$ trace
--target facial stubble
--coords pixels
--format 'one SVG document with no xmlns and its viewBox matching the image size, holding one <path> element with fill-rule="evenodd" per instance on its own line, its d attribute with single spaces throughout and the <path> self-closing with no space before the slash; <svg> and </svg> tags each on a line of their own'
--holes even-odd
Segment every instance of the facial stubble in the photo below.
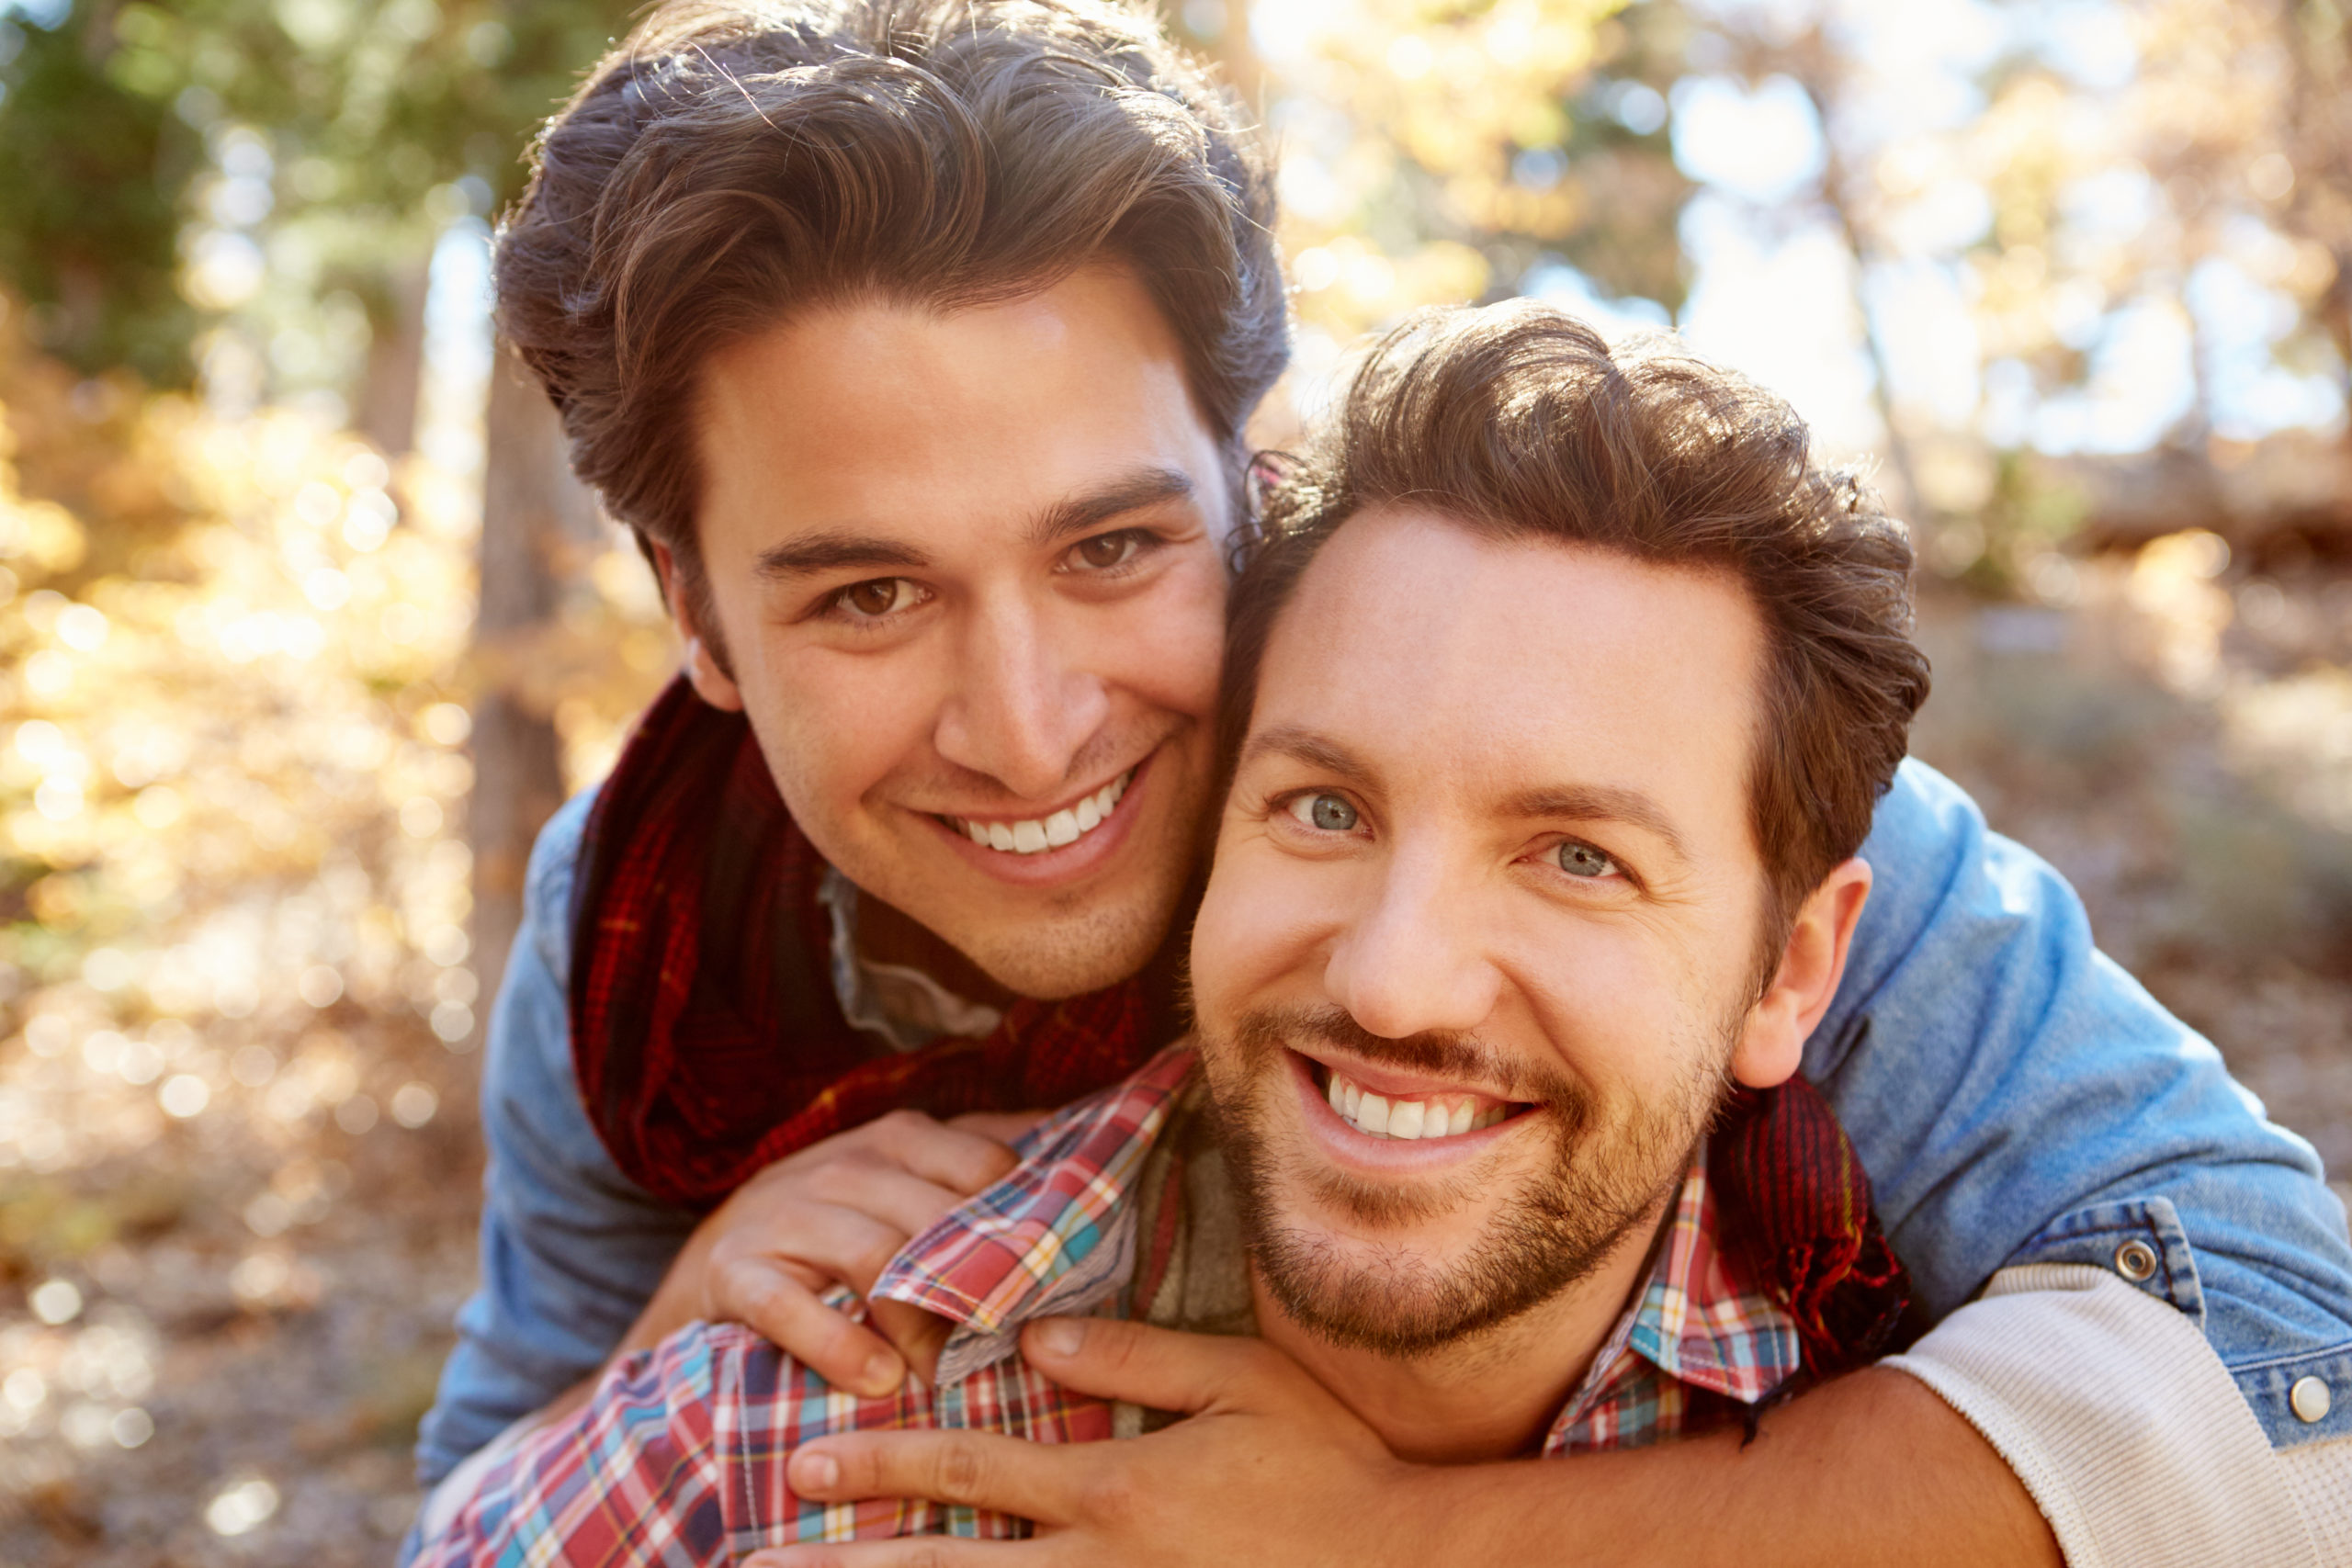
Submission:
<svg viewBox="0 0 2352 1568">
<path fill-rule="evenodd" d="M 1394 1040 L 1368 1033 L 1338 1008 L 1277 1008 L 1245 1013 L 1227 1042 L 1203 1041 L 1213 1107 L 1250 1255 L 1272 1295 L 1295 1322 L 1334 1344 L 1402 1359 L 1459 1347 L 1554 1298 L 1593 1272 L 1652 1217 L 1684 1176 L 1696 1144 L 1727 1090 L 1730 1028 L 1713 1051 L 1692 1055 L 1693 1070 L 1667 1095 L 1611 1119 L 1585 1086 L 1565 1074 L 1519 1066 L 1472 1037 L 1426 1034 Z M 1406 1188 L 1364 1181 L 1277 1145 L 1269 1130 L 1269 1097 L 1290 1091 L 1286 1046 L 1317 1042 L 1343 1047 L 1358 1058 L 1426 1075 L 1487 1083 L 1540 1109 L 1553 1155 L 1492 1213 L 1460 1263 L 1441 1265 L 1403 1247 L 1343 1241 L 1284 1213 L 1283 1190 L 1300 1191 L 1322 1210 L 1361 1222 L 1366 1231 L 1479 1213 L 1492 1176 L 1475 1168 L 1442 1181 Z"/>
</svg>

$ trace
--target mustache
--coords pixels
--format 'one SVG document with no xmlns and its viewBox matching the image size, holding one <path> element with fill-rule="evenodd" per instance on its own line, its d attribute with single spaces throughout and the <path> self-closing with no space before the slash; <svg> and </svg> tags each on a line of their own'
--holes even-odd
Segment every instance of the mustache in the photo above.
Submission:
<svg viewBox="0 0 2352 1568">
<path fill-rule="evenodd" d="M 1293 1049 L 1302 1043 L 1318 1043 L 1338 1048 L 1366 1063 L 1432 1077 L 1484 1084 L 1511 1100 L 1566 1107 L 1580 1105 L 1586 1097 L 1581 1089 L 1563 1075 L 1531 1068 L 1527 1063 L 1493 1048 L 1472 1034 L 1451 1032 L 1425 1032 L 1404 1037 L 1383 1036 L 1367 1030 L 1340 1007 L 1299 1005 L 1253 1009 L 1237 1020 L 1231 1040 L 1253 1062 L 1268 1059 L 1278 1050 Z"/>
</svg>

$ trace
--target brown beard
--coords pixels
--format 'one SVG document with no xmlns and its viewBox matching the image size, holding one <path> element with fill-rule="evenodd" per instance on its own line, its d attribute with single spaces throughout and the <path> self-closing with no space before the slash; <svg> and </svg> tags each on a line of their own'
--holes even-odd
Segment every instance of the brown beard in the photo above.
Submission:
<svg viewBox="0 0 2352 1568">
<path fill-rule="evenodd" d="M 1428 1354 L 1517 1317 L 1589 1275 L 1653 1213 L 1683 1178 L 1697 1142 L 1726 1090 L 1730 1039 L 1664 1103 L 1636 1106 L 1614 1125 L 1596 1126 L 1601 1111 L 1584 1086 L 1564 1074 L 1522 1068 L 1470 1036 L 1427 1034 L 1394 1039 L 1371 1034 L 1338 1008 L 1278 1008 L 1245 1013 L 1229 1040 L 1202 1039 L 1210 1096 L 1249 1250 L 1269 1290 L 1293 1320 L 1333 1344 L 1400 1359 Z M 1409 1193 L 1325 1168 L 1306 1168 L 1269 1145 L 1263 1096 L 1288 1078 L 1283 1048 L 1295 1042 L 1339 1045 L 1362 1059 L 1432 1076 L 1481 1081 L 1538 1106 L 1549 1122 L 1555 1155 L 1547 1168 L 1508 1195 L 1462 1263 L 1445 1269 L 1389 1250 L 1371 1263 L 1349 1262 L 1331 1238 L 1302 1230 L 1283 1217 L 1278 1199 L 1284 1183 L 1303 1188 L 1324 1206 L 1376 1226 L 1478 1212 L 1485 1189 L 1474 1172 Z"/>
</svg>

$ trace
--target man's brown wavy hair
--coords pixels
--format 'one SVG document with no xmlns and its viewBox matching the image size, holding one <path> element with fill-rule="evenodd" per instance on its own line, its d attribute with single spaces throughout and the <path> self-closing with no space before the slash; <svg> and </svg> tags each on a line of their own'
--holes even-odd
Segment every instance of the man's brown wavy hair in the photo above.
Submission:
<svg viewBox="0 0 2352 1568">
<path fill-rule="evenodd" d="M 808 306 L 864 298 L 946 309 L 1018 298 L 1048 288 L 1091 260 L 1125 264 L 1160 308 L 1182 348 L 1198 412 L 1238 462 L 1242 423 L 1285 363 L 1288 341 L 1268 162 L 1252 127 L 1144 9 L 1094 0 L 682 0 L 656 9 L 599 64 L 540 137 L 526 193 L 501 228 L 496 271 L 499 325 L 560 409 L 576 472 L 641 539 L 671 549 L 694 608 L 707 622 L 709 604 L 695 536 L 698 456 L 692 421 L 700 367 L 713 351 Z"/>
<path fill-rule="evenodd" d="M 1303 573 L 1329 537 L 1364 509 L 1397 503 L 1430 510 L 1461 525 L 1510 539 L 1548 539 L 1614 551 L 1647 563 L 1726 572 L 1745 586 L 1766 627 L 1765 721 L 1752 756 L 1748 792 L 1752 830 L 1770 881 L 1759 986 L 1769 984 L 1797 908 L 1832 868 L 1858 851 L 1907 746 L 1908 724 L 1929 691 L 1928 662 L 1911 639 L 1913 554 L 1907 533 L 1854 472 L 1815 466 L 1806 425 L 1781 399 L 1658 336 L 1612 347 L 1589 326 L 1555 308 L 1519 301 L 1420 313 L 1374 345 L 1340 402 L 1295 457 L 1261 460 L 1260 519 L 1239 538 L 1218 735 L 1228 769 L 1247 734 L 1266 642 Z"/>
</svg>

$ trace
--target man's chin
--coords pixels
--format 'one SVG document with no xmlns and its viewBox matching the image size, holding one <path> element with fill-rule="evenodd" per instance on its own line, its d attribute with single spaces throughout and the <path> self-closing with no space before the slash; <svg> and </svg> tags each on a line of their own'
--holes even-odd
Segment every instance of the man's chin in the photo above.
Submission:
<svg viewBox="0 0 2352 1568">
<path fill-rule="evenodd" d="M 1491 1258 L 1459 1257 L 1362 1235 L 1275 1222 L 1250 1239 L 1252 1263 L 1277 1304 L 1296 1325 L 1329 1343 L 1393 1359 L 1411 1359 L 1453 1348 L 1542 1303 L 1566 1282 L 1493 1267 Z"/>
<path fill-rule="evenodd" d="M 1193 886 L 1194 848 L 1181 772 L 1157 758 L 1127 796 L 1143 811 L 1101 860 L 1062 867 L 1063 874 L 1032 880 L 1032 872 L 1054 873 L 1053 853 L 1022 856 L 974 845 L 926 813 L 889 812 L 867 841 L 868 853 L 846 855 L 833 863 L 851 879 L 955 948 L 993 981 L 1017 996 L 1054 1001 L 1103 989 L 1140 974 L 1161 951 Z"/>
<path fill-rule="evenodd" d="M 1246 1243 L 1259 1276 L 1282 1310 L 1302 1328 L 1334 1345 L 1395 1359 L 1421 1357 L 1457 1347 L 1538 1308 L 1595 1272 L 1657 1211 L 1656 1183 L 1596 1184 L 1560 1152 L 1545 1168 L 1531 1171 L 1511 1161 L 1482 1161 L 1470 1169 L 1403 1184 L 1366 1182 L 1317 1156 L 1309 1141 L 1283 1123 L 1282 1102 L 1235 1117 L 1211 1077 L 1212 1095 Z"/>
<path fill-rule="evenodd" d="M 1053 909 L 1024 917 L 1001 909 L 995 919 L 948 920 L 933 927 L 995 982 L 1019 996 L 1054 1001 L 1101 990 L 1136 976 L 1149 964 L 1167 939 L 1181 895 L 1181 887 L 1166 892 L 1093 899 L 1080 907 Z"/>
<path fill-rule="evenodd" d="M 1012 950 L 993 956 L 985 952 L 970 953 L 976 964 L 992 979 L 1018 996 L 1046 1001 L 1057 1001 L 1103 990 L 1138 975 L 1151 961 L 1160 944 L 1157 937 L 1146 934 L 1140 926 L 1129 933 L 1082 931 L 1063 942 L 1063 933 L 1055 933 L 1056 947 L 1051 951 Z M 1163 936 L 1167 926 L 1160 921 L 1157 930 Z"/>
<path fill-rule="evenodd" d="M 1016 996 L 1055 1001 L 1106 988 L 1140 973 L 1162 948 L 1184 897 L 1189 868 L 1177 854 L 1136 853 L 1148 846 L 1129 843 L 1126 862 L 1066 886 L 1027 886 L 998 880 L 975 870 L 967 859 L 971 845 L 946 841 L 927 820 L 860 836 L 845 834 L 842 852 L 827 854 L 837 869 L 862 890 L 956 951 L 989 979 Z"/>
<path fill-rule="evenodd" d="M 1507 1207 L 1496 1210 L 1491 1188 L 1498 1174 L 1486 1169 L 1484 1183 L 1465 1174 L 1397 1187 L 1368 1183 L 1329 1168 L 1296 1145 L 1279 1154 L 1267 1145 L 1292 1140 L 1227 1135 L 1223 1140 L 1244 1235 L 1253 1266 L 1279 1306 L 1295 1324 L 1331 1344 L 1394 1358 L 1419 1357 L 1509 1321 L 1557 1292 L 1592 1266 Z"/>
</svg>

